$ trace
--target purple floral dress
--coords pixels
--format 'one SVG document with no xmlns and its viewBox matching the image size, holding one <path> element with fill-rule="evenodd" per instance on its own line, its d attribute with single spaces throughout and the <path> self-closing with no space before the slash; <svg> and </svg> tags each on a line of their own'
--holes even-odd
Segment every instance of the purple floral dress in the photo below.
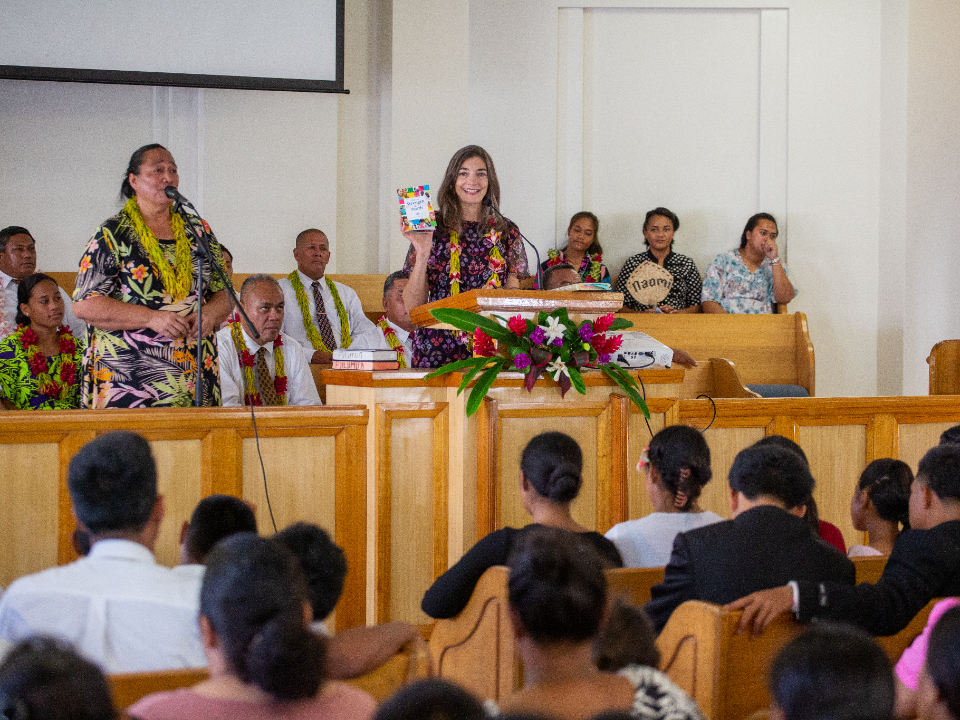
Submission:
<svg viewBox="0 0 960 720">
<path fill-rule="evenodd" d="M 413 335 L 413 366 L 421 368 L 437 368 L 454 361 L 469 358 L 471 354 L 468 339 L 448 330 L 418 328 Z M 494 243 L 480 231 L 478 222 L 464 222 L 460 240 L 461 292 L 485 287 L 492 274 L 488 255 Z M 434 233 L 433 247 L 427 264 L 428 303 L 450 297 L 450 232 L 438 228 Z M 507 267 L 499 272 L 500 284 L 505 285 L 508 274 L 514 273 L 521 277 L 527 276 L 527 259 L 518 227 L 508 220 L 508 230 L 500 239 L 498 245 Z M 403 267 L 404 274 L 410 276 L 415 260 L 415 249 L 411 246 Z"/>
</svg>

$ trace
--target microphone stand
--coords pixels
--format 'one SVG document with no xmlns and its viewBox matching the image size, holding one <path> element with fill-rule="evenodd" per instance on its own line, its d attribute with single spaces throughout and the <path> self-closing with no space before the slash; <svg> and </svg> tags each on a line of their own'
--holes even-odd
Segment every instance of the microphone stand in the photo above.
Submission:
<svg viewBox="0 0 960 720">
<path fill-rule="evenodd" d="M 201 407 L 203 399 L 203 383 L 202 368 L 203 350 L 202 343 L 203 339 L 202 316 L 204 280 L 203 271 L 203 260 L 207 260 L 209 265 L 226 287 L 232 310 L 238 311 L 244 319 L 255 340 L 261 339 L 259 333 L 240 304 L 231 281 L 227 278 L 219 263 L 214 262 L 210 247 L 210 236 L 196 208 L 172 186 L 165 189 L 167 196 L 174 200 L 174 211 L 179 213 L 183 211 L 201 220 L 198 226 L 194 228 L 197 232 L 198 306 L 196 362 L 197 370 L 195 386 L 195 407 Z"/>
<path fill-rule="evenodd" d="M 521 238 L 533 248 L 536 258 L 536 269 L 537 285 L 540 290 L 544 290 L 542 271 L 539 253 L 537 247 L 520 231 L 518 226 L 518 232 Z M 509 222 L 507 218 L 500 212 L 498 208 L 490 198 L 486 198 L 483 203 L 486 207 L 490 207 L 502 220 Z"/>
</svg>

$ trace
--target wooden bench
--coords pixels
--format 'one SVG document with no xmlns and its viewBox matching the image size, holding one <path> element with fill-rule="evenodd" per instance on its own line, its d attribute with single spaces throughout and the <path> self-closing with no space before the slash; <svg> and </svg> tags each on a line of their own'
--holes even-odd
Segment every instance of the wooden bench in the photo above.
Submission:
<svg viewBox="0 0 960 720">
<path fill-rule="evenodd" d="M 698 360 L 698 366 L 691 368 L 684 366 L 684 379 L 680 388 L 680 397 L 686 399 L 695 398 L 701 395 L 706 395 L 712 398 L 759 398 L 760 395 L 746 388 L 741 379 L 733 362 L 724 358 L 712 358 L 708 360 Z"/>
<path fill-rule="evenodd" d="M 960 394 L 960 340 L 945 340 L 935 344 L 926 360 L 929 366 L 929 395 L 951 395 Z"/>
<path fill-rule="evenodd" d="M 499 700 L 515 692 L 522 685 L 522 665 L 515 647 L 515 639 L 508 612 L 507 584 L 509 569 L 502 565 L 489 569 L 482 575 L 466 607 L 454 618 L 436 621 L 429 642 L 436 676 L 458 683 L 481 698 Z M 664 579 L 664 567 L 652 568 L 607 570 L 609 597 L 622 597 L 633 604 L 641 605 L 650 599 L 651 587 Z"/>
<path fill-rule="evenodd" d="M 889 555 L 882 555 L 880 556 L 855 557 L 851 559 L 855 566 L 856 578 L 856 583 L 876 583 L 882 574 Z"/>
<path fill-rule="evenodd" d="M 799 312 L 790 314 L 746 315 L 712 314 L 674 314 L 624 313 L 619 315 L 632 321 L 635 329 L 646 333 L 673 348 L 685 350 L 696 359 L 724 358 L 736 365 L 736 372 L 744 385 L 769 384 L 791 384 L 805 388 L 811 397 L 815 395 L 815 358 L 805 315 Z"/>
</svg>

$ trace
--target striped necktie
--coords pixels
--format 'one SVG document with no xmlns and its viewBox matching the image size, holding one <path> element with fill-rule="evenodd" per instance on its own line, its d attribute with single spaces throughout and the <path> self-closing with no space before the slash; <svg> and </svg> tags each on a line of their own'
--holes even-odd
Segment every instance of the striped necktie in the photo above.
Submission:
<svg viewBox="0 0 960 720">
<path fill-rule="evenodd" d="M 313 281 L 312 287 L 316 308 L 316 313 L 318 326 L 323 342 L 330 351 L 338 347 L 336 341 L 325 307 L 320 291 L 320 285 L 319 281 Z"/>
</svg>

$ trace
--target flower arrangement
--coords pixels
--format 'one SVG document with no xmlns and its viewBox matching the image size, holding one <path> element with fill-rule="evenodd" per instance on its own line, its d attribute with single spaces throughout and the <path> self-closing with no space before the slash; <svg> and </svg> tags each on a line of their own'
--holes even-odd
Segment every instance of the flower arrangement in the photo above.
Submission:
<svg viewBox="0 0 960 720">
<path fill-rule="evenodd" d="M 500 322 L 462 309 L 442 308 L 430 311 L 435 318 L 460 330 L 472 333 L 475 357 L 446 364 L 430 373 L 427 378 L 458 371 L 465 373 L 458 392 L 463 391 L 472 379 L 480 376 L 470 393 L 466 407 L 468 416 L 474 414 L 500 372 L 515 371 L 524 373 L 526 390 L 531 391 L 538 378 L 544 374 L 551 376 L 560 386 L 562 397 L 572 387 L 582 394 L 587 394 L 582 374 L 583 369 L 599 369 L 618 385 L 632 402 L 649 418 L 649 411 L 635 380 L 611 358 L 622 342 L 622 336 L 611 332 L 632 327 L 633 323 L 624 318 L 616 318 L 611 314 L 577 324 L 570 319 L 566 308 L 559 308 L 549 313 L 539 312 L 533 321 L 517 315 L 507 319 L 494 315 Z"/>
</svg>

